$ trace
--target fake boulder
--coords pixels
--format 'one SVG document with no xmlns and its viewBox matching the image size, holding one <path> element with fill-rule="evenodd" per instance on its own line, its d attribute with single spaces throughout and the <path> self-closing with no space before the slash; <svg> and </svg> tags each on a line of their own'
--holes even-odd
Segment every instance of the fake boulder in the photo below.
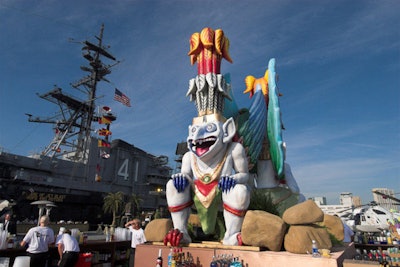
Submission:
<svg viewBox="0 0 400 267">
<path fill-rule="evenodd" d="M 305 254 L 312 253 L 312 240 L 315 240 L 319 249 L 331 249 L 332 245 L 329 234 L 326 229 L 315 224 L 308 225 L 291 225 L 285 237 L 284 242 L 284 246 L 285 250 L 292 253 L 301 254 Z"/>
<path fill-rule="evenodd" d="M 311 200 L 307 200 L 307 201 L 300 203 L 289 208 L 283 213 L 282 219 L 288 224 L 293 225 L 297 225 L 310 224 L 323 221 L 324 215 L 323 211 L 319 208 L 315 202 Z"/>
<path fill-rule="evenodd" d="M 145 236 L 147 241 L 152 242 L 162 242 L 167 234 L 172 228 L 173 230 L 173 224 L 171 219 L 154 219 L 148 223 L 144 231 Z"/>
<path fill-rule="evenodd" d="M 324 214 L 324 218 L 323 222 L 319 223 L 318 224 L 318 225 L 326 227 L 328 232 L 332 234 L 337 240 L 342 241 L 344 240 L 344 227 L 342 221 L 339 217 L 326 214 Z"/>
<path fill-rule="evenodd" d="M 249 210 L 246 214 L 243 221 L 241 233 L 243 242 L 244 244 L 252 246 L 265 247 L 272 251 L 280 251 L 282 247 L 283 240 L 287 227 L 283 220 L 279 217 L 270 213 L 264 211 L 258 210 Z"/>
</svg>

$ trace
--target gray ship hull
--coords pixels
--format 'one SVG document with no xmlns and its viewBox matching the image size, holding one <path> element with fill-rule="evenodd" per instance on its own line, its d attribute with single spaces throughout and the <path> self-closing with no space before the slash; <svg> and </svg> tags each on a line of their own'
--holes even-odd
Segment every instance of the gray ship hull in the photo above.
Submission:
<svg viewBox="0 0 400 267">
<path fill-rule="evenodd" d="M 51 201 L 57 206 L 51 210 L 51 221 L 69 220 L 82 222 L 87 221 L 92 224 L 111 221 L 110 216 L 103 213 L 103 198 L 109 193 L 122 192 L 127 196 L 134 194 L 143 200 L 140 206 L 142 210 L 153 210 L 166 207 L 164 189 L 172 171 L 166 164 L 168 160 L 164 157 L 156 157 L 119 139 L 112 141 L 109 150 L 110 157 L 106 159 L 100 156 L 100 150 L 97 146 L 97 139 L 93 138 L 87 164 L 60 159 L 51 158 L 46 156 L 27 157 L 8 153 L 0 152 L 0 167 L 1 199 L 5 199 L 11 202 L 14 215 L 18 220 L 37 219 L 38 208 L 30 203 L 40 200 L 46 200 Z"/>
</svg>

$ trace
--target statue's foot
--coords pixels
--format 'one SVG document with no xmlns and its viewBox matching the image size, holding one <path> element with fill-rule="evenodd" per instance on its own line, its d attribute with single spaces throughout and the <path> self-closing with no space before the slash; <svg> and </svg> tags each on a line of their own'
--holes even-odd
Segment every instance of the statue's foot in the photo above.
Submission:
<svg viewBox="0 0 400 267">
<path fill-rule="evenodd" d="M 191 237 L 188 235 L 190 234 L 184 233 L 182 238 L 180 242 L 182 244 L 188 244 L 192 242 Z"/>
<path fill-rule="evenodd" d="M 241 236 L 241 233 L 236 233 L 232 235 L 227 237 L 228 236 L 225 236 L 222 243 L 223 243 L 223 245 L 239 246 L 243 244 Z"/>
<path fill-rule="evenodd" d="M 189 235 L 186 233 L 181 232 L 179 229 L 171 229 L 164 238 L 164 242 L 163 242 L 167 247 L 168 243 L 170 246 L 179 246 L 179 244 L 186 244 L 191 243 L 191 239 Z"/>
<path fill-rule="evenodd" d="M 243 245 L 243 241 L 242 238 L 241 233 L 238 233 L 238 235 L 236 237 L 238 241 L 238 246 L 242 246 Z"/>
</svg>

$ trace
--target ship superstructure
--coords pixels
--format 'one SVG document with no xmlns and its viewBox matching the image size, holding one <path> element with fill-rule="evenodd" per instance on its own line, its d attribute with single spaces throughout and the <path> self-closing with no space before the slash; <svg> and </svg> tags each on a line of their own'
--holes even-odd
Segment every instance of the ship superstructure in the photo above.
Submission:
<svg viewBox="0 0 400 267">
<path fill-rule="evenodd" d="M 14 204 L 12 208 L 16 217 L 21 220 L 31 217 L 36 217 L 37 208 L 29 203 L 39 200 L 46 200 L 54 202 L 58 207 L 52 209 L 51 220 L 59 220 L 88 221 L 95 224 L 104 221 L 104 214 L 102 210 L 103 198 L 107 193 L 121 191 L 127 196 L 135 195 L 142 200 L 140 207 L 144 210 L 152 210 L 166 206 L 164 191 L 165 185 L 171 173 L 167 156 L 156 156 L 148 153 L 120 139 L 111 140 L 111 124 L 116 118 L 109 107 L 96 107 L 98 84 L 103 81 L 109 81 L 104 77 L 111 73 L 111 68 L 120 62 L 109 52 L 103 44 L 103 36 L 104 26 L 102 26 L 96 44 L 84 40 L 82 51 L 87 65 L 80 68 L 88 74 L 70 86 L 85 95 L 84 100 L 64 92 L 61 88 L 57 87 L 46 93 L 38 96 L 59 106 L 59 112 L 55 117 L 41 118 L 28 114 L 30 122 L 49 123 L 54 125 L 55 136 L 41 153 L 29 157 L 17 155 L 0 151 L 0 180 L 1 190 L 0 200 L 7 200 Z"/>
<path fill-rule="evenodd" d="M 30 122 L 46 123 L 50 123 L 54 125 L 55 135 L 53 139 L 47 147 L 40 154 L 54 158 L 62 158 L 77 162 L 87 163 L 89 152 L 90 138 L 94 130 L 92 126 L 94 122 L 98 122 L 101 118 L 102 114 L 96 113 L 97 85 L 100 81 L 109 81 L 104 77 L 111 73 L 111 68 L 120 62 L 114 56 L 109 53 L 103 45 L 103 37 L 104 25 L 102 25 L 100 33 L 97 39 L 99 44 L 94 44 L 88 41 L 83 41 L 83 56 L 87 61 L 87 65 L 81 67 L 82 70 L 88 72 L 86 76 L 71 85 L 74 88 L 85 94 L 86 98 L 82 100 L 63 92 L 61 88 L 57 87 L 50 91 L 38 96 L 59 106 L 59 114 L 50 118 L 44 118 L 34 117 L 28 113 Z M 116 119 L 112 114 L 109 109 L 102 109 L 106 116 L 112 121 Z M 112 62 L 108 64 L 104 63 L 104 58 Z"/>
</svg>

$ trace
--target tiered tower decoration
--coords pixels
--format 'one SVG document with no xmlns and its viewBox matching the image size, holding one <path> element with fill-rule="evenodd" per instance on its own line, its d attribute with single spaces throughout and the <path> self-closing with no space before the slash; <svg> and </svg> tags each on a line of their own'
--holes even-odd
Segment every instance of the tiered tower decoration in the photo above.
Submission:
<svg viewBox="0 0 400 267">
<path fill-rule="evenodd" d="M 214 30 L 210 28 L 204 28 L 200 33 L 196 32 L 190 37 L 190 49 L 189 54 L 192 66 L 197 62 L 198 72 L 197 76 L 189 81 L 189 89 L 186 95 L 190 97 L 190 101 L 195 101 L 199 118 L 195 118 L 193 123 L 204 121 L 211 117 L 218 120 L 225 120 L 222 115 L 224 104 L 224 98 L 226 97 L 230 99 L 229 94 L 230 86 L 225 80 L 221 72 L 221 61 L 224 58 L 231 63 L 233 62 L 229 54 L 229 40 L 221 29 Z"/>
</svg>

